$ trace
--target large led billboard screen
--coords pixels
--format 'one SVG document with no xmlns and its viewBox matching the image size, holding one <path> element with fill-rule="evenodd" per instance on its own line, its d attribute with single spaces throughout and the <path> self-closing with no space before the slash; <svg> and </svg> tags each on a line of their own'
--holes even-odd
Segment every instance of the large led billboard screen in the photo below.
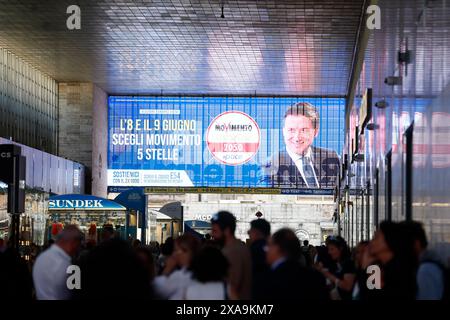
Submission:
<svg viewBox="0 0 450 320">
<path fill-rule="evenodd" d="M 110 96 L 109 102 L 108 186 L 211 187 L 280 188 L 301 188 L 314 189 L 334 188 L 339 168 L 339 155 L 342 151 L 345 100 L 340 98 L 288 98 L 272 97 L 268 98 L 246 97 L 146 97 Z"/>
</svg>

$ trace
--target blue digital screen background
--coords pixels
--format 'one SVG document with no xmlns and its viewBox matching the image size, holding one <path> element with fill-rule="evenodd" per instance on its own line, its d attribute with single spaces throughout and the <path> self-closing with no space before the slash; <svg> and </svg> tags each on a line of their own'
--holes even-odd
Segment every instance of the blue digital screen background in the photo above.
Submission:
<svg viewBox="0 0 450 320">
<path fill-rule="evenodd" d="M 320 116 L 320 130 L 312 145 L 333 150 L 340 156 L 343 145 L 345 98 L 294 98 L 270 97 L 266 98 L 248 97 L 178 97 L 110 96 L 108 110 L 109 141 L 108 146 L 108 186 L 183 186 L 176 183 L 165 182 L 160 184 L 156 178 L 149 183 L 131 179 L 129 184 L 126 180 L 115 180 L 113 170 L 145 170 L 167 172 L 171 170 L 184 171 L 195 187 L 272 187 L 267 183 L 258 180 L 258 172 L 260 167 L 274 154 L 285 147 L 282 133 L 283 121 L 286 110 L 297 102 L 307 102 L 315 106 Z M 197 133 L 201 138 L 201 144 L 197 146 L 184 146 L 179 148 L 179 157 L 177 161 L 165 160 L 138 160 L 138 150 L 142 146 L 134 145 L 115 145 L 112 138 L 115 134 L 124 132 L 120 129 L 121 123 L 124 119 L 152 119 L 195 120 L 197 124 Z M 241 165 L 225 165 L 213 157 L 208 149 L 205 139 L 205 134 L 212 120 L 220 114 L 227 111 L 240 111 L 246 113 L 256 121 L 260 130 L 260 145 L 257 153 L 252 159 Z M 152 110 L 179 110 L 179 114 L 142 114 L 141 109 Z M 159 146 L 168 150 L 174 146 Z M 132 130 L 127 133 L 138 132 Z"/>
</svg>

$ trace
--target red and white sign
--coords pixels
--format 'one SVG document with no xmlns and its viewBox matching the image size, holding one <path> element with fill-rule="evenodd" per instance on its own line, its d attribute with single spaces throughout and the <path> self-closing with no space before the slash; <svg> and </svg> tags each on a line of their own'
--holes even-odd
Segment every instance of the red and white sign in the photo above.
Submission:
<svg viewBox="0 0 450 320">
<path fill-rule="evenodd" d="M 206 132 L 206 140 L 208 148 L 214 158 L 223 163 L 229 165 L 239 165 L 248 162 L 258 151 L 260 143 L 260 130 L 255 120 L 245 113 L 238 111 L 229 111 L 221 114 L 213 119 Z"/>
</svg>

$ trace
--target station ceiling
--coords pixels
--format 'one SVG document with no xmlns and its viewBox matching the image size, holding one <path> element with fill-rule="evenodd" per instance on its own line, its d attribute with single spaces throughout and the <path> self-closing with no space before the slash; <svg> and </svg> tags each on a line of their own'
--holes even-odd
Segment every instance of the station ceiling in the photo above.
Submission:
<svg viewBox="0 0 450 320">
<path fill-rule="evenodd" d="M 92 81 L 111 94 L 200 94 L 346 96 L 364 0 L 266 0 L 232 1 L 210 0 L 144 0 L 138 1 L 116 0 L 0 0 L 0 46 L 11 51 L 58 81 Z M 70 30 L 66 27 L 67 7 L 75 3 L 81 8 L 81 30 Z M 225 18 L 221 18 L 221 5 L 223 1 Z"/>
</svg>

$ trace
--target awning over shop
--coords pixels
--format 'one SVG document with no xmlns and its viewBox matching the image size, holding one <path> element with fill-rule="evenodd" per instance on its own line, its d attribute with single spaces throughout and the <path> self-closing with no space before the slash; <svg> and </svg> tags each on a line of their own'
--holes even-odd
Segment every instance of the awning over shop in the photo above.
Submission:
<svg viewBox="0 0 450 320">
<path fill-rule="evenodd" d="M 186 226 L 187 226 L 193 229 L 211 229 L 211 223 L 210 223 L 206 221 L 198 220 L 188 220 L 184 222 Z"/>
<path fill-rule="evenodd" d="M 48 207 L 49 210 L 89 210 L 112 211 L 123 211 L 127 210 L 127 208 L 111 200 L 106 199 L 90 195 L 72 194 L 68 194 L 66 195 L 62 195 L 54 196 L 49 198 Z"/>
<path fill-rule="evenodd" d="M 160 212 L 157 212 L 156 217 L 157 220 L 173 220 L 173 218 Z"/>
</svg>

